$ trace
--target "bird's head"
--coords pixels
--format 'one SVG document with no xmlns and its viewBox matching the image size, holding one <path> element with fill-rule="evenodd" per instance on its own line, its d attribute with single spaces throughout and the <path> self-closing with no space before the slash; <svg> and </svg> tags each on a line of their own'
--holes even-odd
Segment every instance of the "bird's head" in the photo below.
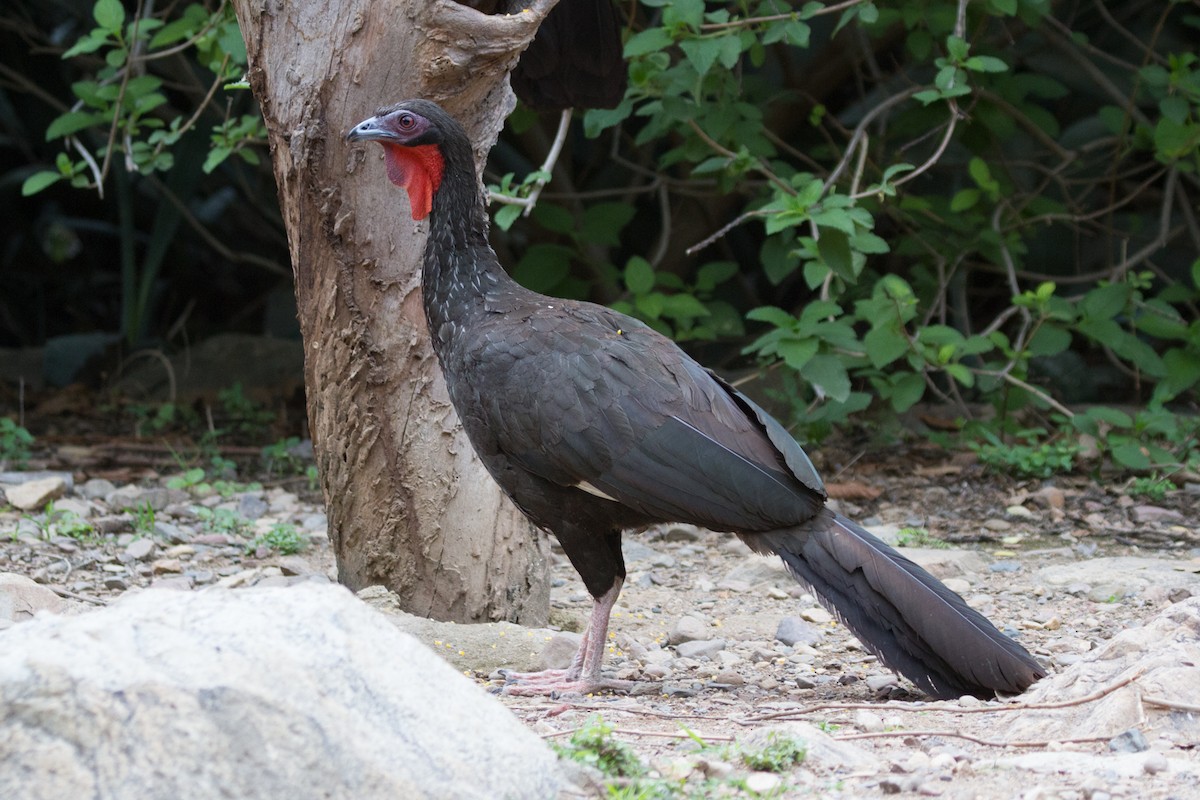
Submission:
<svg viewBox="0 0 1200 800">
<path fill-rule="evenodd" d="M 407 189 L 413 220 L 424 219 L 431 211 L 434 195 L 441 184 L 446 165 L 447 151 L 456 147 L 469 149 L 468 138 L 456 121 L 435 103 L 423 100 L 408 100 L 378 110 L 375 115 L 354 126 L 347 135 L 347 141 L 377 141 L 383 146 L 388 177 L 394 184 Z"/>
</svg>

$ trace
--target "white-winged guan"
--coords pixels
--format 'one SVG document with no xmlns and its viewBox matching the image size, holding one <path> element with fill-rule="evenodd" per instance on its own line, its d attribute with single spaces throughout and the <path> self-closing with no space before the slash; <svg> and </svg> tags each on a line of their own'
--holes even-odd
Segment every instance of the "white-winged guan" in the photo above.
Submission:
<svg viewBox="0 0 1200 800">
<path fill-rule="evenodd" d="M 430 219 L 422 273 L 424 310 L 453 404 L 482 463 L 517 506 L 537 525 L 555 535 L 595 601 L 581 646 L 570 669 L 513 676 L 507 692 L 582 691 L 628 685 L 602 679 L 600 671 L 609 617 L 625 577 L 621 533 L 661 522 L 683 522 L 736 534 L 757 552 L 778 554 L 795 577 L 810 588 L 881 661 L 936 698 L 1020 693 L 1046 673 L 1025 650 L 930 574 L 851 521 L 825 507 L 826 491 L 807 455 L 783 427 L 756 404 L 685 354 L 676 344 L 635 319 L 598 305 L 544 296 L 525 289 L 508 276 L 488 242 L 488 220 L 469 141 L 461 126 L 437 104 L 413 99 L 384 108 L 349 131 L 348 140 L 380 142 L 391 182 L 407 189 L 413 219 Z"/>
</svg>

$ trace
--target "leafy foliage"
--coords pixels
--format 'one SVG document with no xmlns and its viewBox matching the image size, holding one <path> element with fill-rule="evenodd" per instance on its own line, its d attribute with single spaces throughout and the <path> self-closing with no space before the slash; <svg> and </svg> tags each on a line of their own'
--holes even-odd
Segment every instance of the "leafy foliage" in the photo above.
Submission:
<svg viewBox="0 0 1200 800">
<path fill-rule="evenodd" d="M 763 389 L 804 438 L 819 438 L 861 412 L 902 413 L 925 401 L 949 405 L 966 424 L 992 419 L 978 445 L 998 467 L 1054 471 L 1079 466 L 1062 448 L 1085 436 L 1122 469 L 1164 472 L 1197 462 L 1192 412 L 1200 383 L 1200 237 L 1195 211 L 1200 183 L 1200 17 L 1185 4 L 1056 6 L 1043 0 L 902 0 L 891 4 L 769 0 L 642 0 L 626 10 L 629 90 L 617 109 L 588 111 L 569 135 L 552 184 L 539 145 L 550 122 L 520 109 L 494 154 L 489 178 L 495 192 L 523 201 L 498 207 L 493 241 L 519 281 L 542 292 L 609 303 L 684 343 L 716 368 L 762 373 Z M 273 194 L 262 150 L 263 124 L 241 82 L 246 57 L 230 7 L 215 0 L 156 7 L 94 0 L 86 17 L 9 26 L 52 55 L 61 74 L 44 88 L 19 90 L 44 141 L 26 142 L 44 163 L 16 179 L 40 211 L 35 248 L 20 249 L 22 259 L 80 267 L 72 284 L 96 295 L 94 260 L 110 253 L 116 273 L 99 296 L 119 295 L 118 326 L 130 343 L 177 327 L 191 310 L 184 299 L 219 286 L 240 297 L 248 263 L 288 279 L 277 214 L 260 224 Z M 55 210 L 68 185 L 105 191 L 112 248 L 88 247 L 76 215 Z M 186 409 L 161 408 L 144 421 L 149 430 L 196 424 Z M 224 431 L 260 432 L 266 419 L 248 411 L 216 420 Z M 78 319 L 106 318 L 107 302 L 91 302 Z M 255 253 L 220 244 L 254 239 Z"/>
<path fill-rule="evenodd" d="M 28 461 L 34 438 L 28 430 L 9 417 L 0 417 L 0 462 L 19 467 L 24 466 Z"/>
</svg>

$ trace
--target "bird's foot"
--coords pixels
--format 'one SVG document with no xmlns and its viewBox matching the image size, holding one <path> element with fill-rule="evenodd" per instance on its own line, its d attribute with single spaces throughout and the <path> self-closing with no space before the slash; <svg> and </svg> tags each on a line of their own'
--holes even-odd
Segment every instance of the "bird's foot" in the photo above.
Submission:
<svg viewBox="0 0 1200 800">
<path fill-rule="evenodd" d="M 555 697 L 567 694 L 579 694 L 583 695 L 601 692 L 631 692 L 638 686 L 636 682 L 627 680 L 607 679 L 599 677 L 585 677 L 570 669 L 559 669 L 525 673 L 504 672 L 505 684 L 501 691 L 505 694 L 515 696 L 546 696 Z"/>
</svg>

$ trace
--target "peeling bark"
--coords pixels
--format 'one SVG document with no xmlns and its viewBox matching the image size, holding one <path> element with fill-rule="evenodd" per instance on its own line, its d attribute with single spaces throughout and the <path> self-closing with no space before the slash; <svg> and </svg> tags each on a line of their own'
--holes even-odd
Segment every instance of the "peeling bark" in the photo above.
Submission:
<svg viewBox="0 0 1200 800">
<path fill-rule="evenodd" d="M 545 620 L 548 608 L 545 542 L 501 492 L 476 459 L 452 409 L 431 347 L 421 306 L 419 276 L 427 225 L 411 221 L 406 196 L 385 181 L 379 149 L 345 144 L 344 132 L 379 107 L 412 96 L 436 100 L 460 119 L 475 143 L 479 170 L 514 102 L 506 76 L 555 0 L 534 0 L 528 10 L 512 16 L 488 16 L 447 0 L 351 0 L 339 3 L 233 0 L 250 56 L 249 80 L 264 114 L 293 266 L 299 318 L 305 347 L 305 375 L 309 418 L 341 581 L 353 589 L 380 583 L 398 594 L 406 611 L 460 622 L 504 619 L 534 624 Z"/>
</svg>

